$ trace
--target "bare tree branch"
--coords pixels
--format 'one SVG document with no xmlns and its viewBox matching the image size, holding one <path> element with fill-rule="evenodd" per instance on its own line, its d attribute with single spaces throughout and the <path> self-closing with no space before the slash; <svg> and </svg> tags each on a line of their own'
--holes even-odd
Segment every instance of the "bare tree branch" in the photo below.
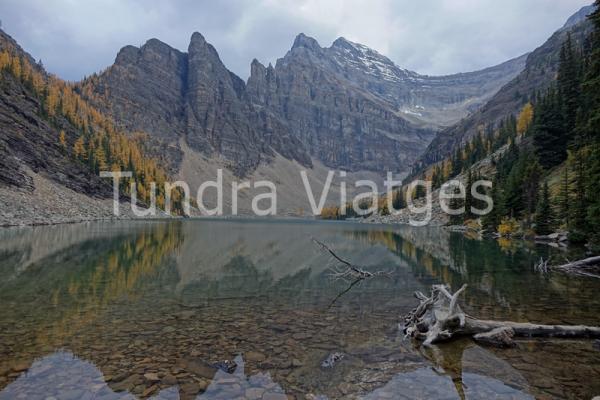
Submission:
<svg viewBox="0 0 600 400">
<path fill-rule="evenodd" d="M 347 288 L 340 293 L 333 299 L 328 308 L 331 308 L 338 299 L 348 292 L 356 285 L 364 280 L 379 276 L 390 276 L 392 272 L 380 271 L 374 272 L 374 273 L 354 265 L 337 255 L 329 246 L 313 237 L 312 241 L 318 245 L 321 249 L 325 251 L 335 259 L 347 267 L 344 269 L 340 269 L 336 267 L 330 267 L 331 272 L 330 277 L 335 280 L 342 280 L 351 282 Z"/>
</svg>

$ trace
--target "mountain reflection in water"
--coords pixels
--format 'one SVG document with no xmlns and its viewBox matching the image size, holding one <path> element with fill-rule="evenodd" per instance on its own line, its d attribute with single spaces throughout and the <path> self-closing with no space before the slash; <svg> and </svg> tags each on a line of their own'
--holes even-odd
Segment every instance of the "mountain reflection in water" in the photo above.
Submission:
<svg viewBox="0 0 600 400">
<path fill-rule="evenodd" d="M 468 340 L 438 346 L 434 351 L 419 349 L 403 339 L 397 328 L 399 316 L 416 305 L 411 293 L 444 281 L 454 287 L 469 283 L 463 309 L 470 314 L 483 318 L 529 320 L 544 323 L 597 324 L 599 282 L 553 274 L 541 277 L 531 270 L 538 257 L 568 257 L 552 248 L 471 240 L 442 230 L 297 221 L 192 221 L 103 223 L 2 230 L 0 234 L 0 399 L 27 398 L 207 398 L 283 398 L 284 394 L 301 398 L 411 398 L 587 398 L 600 393 L 600 353 L 587 341 L 522 340 L 517 349 L 485 350 Z M 311 242 L 312 236 L 326 243 L 340 255 L 369 271 L 392 271 L 392 276 L 362 281 L 330 305 L 349 285 L 328 278 L 335 261 Z M 321 361 L 334 351 L 346 356 L 331 369 L 320 368 Z M 231 374 L 214 367 L 226 360 L 235 360 L 237 367 Z"/>
<path fill-rule="evenodd" d="M 62 351 L 51 354 L 35 361 L 29 369 L 6 387 L 0 394 L 0 400 L 48 398 L 75 399 L 136 399 L 136 396 L 127 391 L 116 391 L 106 382 L 106 378 L 99 369 L 89 362 L 80 359 L 71 353 Z M 467 389 L 459 396 L 450 377 L 436 373 L 432 368 L 422 367 L 410 372 L 396 374 L 386 385 L 361 397 L 365 399 L 398 398 L 398 394 L 405 398 L 450 399 L 480 399 L 484 393 L 488 399 L 499 393 L 514 399 L 533 399 L 533 397 L 505 384 L 500 380 L 483 375 L 467 372 L 463 374 L 462 380 Z M 276 399 L 287 399 L 284 389 L 273 381 L 269 373 L 259 373 L 249 376 L 245 374 L 243 357 L 239 355 L 235 360 L 237 367 L 231 374 L 218 369 L 204 392 L 195 396 L 197 400 L 224 400 L 242 397 L 253 399 L 267 398 Z M 191 394 L 177 385 L 161 389 L 157 385 L 148 387 L 145 395 L 154 400 L 165 400 L 189 398 Z M 480 361 L 502 362 L 487 353 Z M 327 396 L 318 396 L 324 400 Z M 478 348 L 479 353 L 485 351 Z"/>
</svg>

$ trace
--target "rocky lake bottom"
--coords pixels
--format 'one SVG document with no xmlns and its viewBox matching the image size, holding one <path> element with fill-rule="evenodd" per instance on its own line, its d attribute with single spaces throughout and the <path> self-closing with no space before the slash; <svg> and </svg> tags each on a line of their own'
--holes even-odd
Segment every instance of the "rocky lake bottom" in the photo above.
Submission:
<svg viewBox="0 0 600 400">
<path fill-rule="evenodd" d="M 468 338 L 426 349 L 404 338 L 399 325 L 402 315 L 418 304 L 412 293 L 442 282 L 456 288 L 465 283 L 470 286 L 461 304 L 466 312 L 480 318 L 551 323 L 599 325 L 598 281 L 556 274 L 538 275 L 532 266 L 541 257 L 559 258 L 571 256 L 556 249 L 492 241 L 475 241 L 441 230 L 340 223 L 192 220 L 188 221 L 90 223 L 62 226 L 7 229 L 0 232 L 0 399 L 494 399 L 581 399 L 600 394 L 600 346 L 591 340 L 526 339 L 509 349 L 482 347 Z M 329 276 L 337 264 L 314 243 L 313 237 L 327 243 L 341 255 L 368 270 L 390 272 L 354 286 Z"/>
</svg>

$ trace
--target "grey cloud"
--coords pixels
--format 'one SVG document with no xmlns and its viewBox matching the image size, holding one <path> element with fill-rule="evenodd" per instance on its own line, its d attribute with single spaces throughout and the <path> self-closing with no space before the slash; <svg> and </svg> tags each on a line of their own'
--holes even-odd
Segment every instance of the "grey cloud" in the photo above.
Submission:
<svg viewBox="0 0 600 400">
<path fill-rule="evenodd" d="M 181 50 L 186 50 L 191 32 L 199 31 L 216 47 L 226 65 L 241 77 L 248 77 L 250 60 L 256 58 L 265 63 L 274 62 L 289 49 L 297 33 L 303 32 L 315 38 L 326 47 L 339 35 L 374 48 L 389 57 L 402 67 L 428 74 L 445 74 L 478 69 L 496 64 L 534 49 L 564 23 L 568 17 L 592 0 L 428 0 L 376 0 L 372 1 L 356 0 L 252 0 L 197 1 L 119 0 L 75 2 L 67 0 L 46 1 L 38 0 L 3 0 L 0 4 L 1 27 L 18 40 L 34 57 L 42 59 L 49 70 L 66 79 L 76 80 L 110 65 L 119 49 L 126 44 L 140 45 L 150 38 L 155 37 Z"/>
</svg>

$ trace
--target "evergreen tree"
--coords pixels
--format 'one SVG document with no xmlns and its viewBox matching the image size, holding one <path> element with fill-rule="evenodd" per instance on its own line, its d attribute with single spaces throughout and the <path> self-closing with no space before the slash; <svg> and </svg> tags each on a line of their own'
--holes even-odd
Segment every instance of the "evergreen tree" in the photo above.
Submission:
<svg viewBox="0 0 600 400">
<path fill-rule="evenodd" d="M 547 94 L 540 102 L 536 108 L 532 130 L 533 130 L 533 139 L 535 151 L 541 164 L 544 168 L 550 168 L 563 162 L 567 157 L 567 148 L 568 138 L 564 131 L 564 121 L 561 110 L 561 106 L 557 92 L 551 89 Z"/>
<path fill-rule="evenodd" d="M 589 239 L 592 249 L 600 252 L 600 195 L 588 196 L 589 202 L 587 212 L 587 224 L 589 235 Z M 588 194 L 596 193 L 598 184 L 600 183 L 600 141 L 596 141 L 592 146 L 590 153 L 589 167 L 588 172 L 589 176 L 588 185 Z"/>
<path fill-rule="evenodd" d="M 595 0 L 595 10 L 589 17 L 594 26 L 594 31 L 591 38 L 589 62 L 585 72 L 582 90 L 585 105 L 582 109 L 585 116 L 580 123 L 582 131 L 590 144 L 590 151 L 586 168 L 588 176 L 587 185 L 588 201 L 586 214 L 588 233 L 591 248 L 595 251 L 600 251 L 600 196 L 594 194 L 598 191 L 596 186 L 600 181 L 600 0 Z M 582 207 L 579 203 L 582 199 L 578 199 L 577 208 Z"/>
<path fill-rule="evenodd" d="M 582 87 L 584 94 L 586 106 L 584 110 L 589 110 L 584 127 L 588 136 L 594 140 L 599 140 L 600 136 L 600 0 L 595 0 L 595 11 L 589 17 L 595 28 L 591 38 L 589 62 Z"/>
<path fill-rule="evenodd" d="M 506 179 L 503 190 L 503 204 L 507 216 L 513 218 L 519 218 L 522 213 L 524 208 L 523 193 L 522 187 L 523 185 L 522 179 L 524 175 L 524 168 L 525 168 L 522 156 L 512 167 Z"/>
<path fill-rule="evenodd" d="M 537 205 L 535 220 L 535 230 L 537 234 L 543 235 L 547 235 L 553 232 L 554 219 L 552 207 L 551 207 L 548 183 L 544 181 L 542 192 Z"/>
<path fill-rule="evenodd" d="M 451 176 L 453 177 L 459 175 L 462 171 L 463 167 L 462 150 L 460 147 L 456 152 L 452 160 L 452 167 Z"/>
<path fill-rule="evenodd" d="M 575 156 L 575 177 L 574 181 L 575 191 L 575 195 L 571 218 L 572 227 L 576 234 L 572 238 L 577 238 L 577 242 L 583 240 L 586 230 L 587 205 L 586 198 L 586 168 L 585 151 L 580 149 Z"/>
<path fill-rule="evenodd" d="M 473 217 L 472 213 L 471 212 L 471 208 L 473 205 L 473 197 L 471 193 L 471 188 L 473 184 L 473 175 L 471 169 L 468 170 L 466 187 L 465 206 L 465 210 L 464 219 L 469 219 Z"/>
<path fill-rule="evenodd" d="M 579 58 L 575 51 L 570 33 L 569 33 L 566 40 L 561 49 L 557 83 L 558 87 L 561 104 L 561 109 L 564 120 L 564 133 L 570 136 L 575 127 L 580 99 L 580 75 Z"/>
<path fill-rule="evenodd" d="M 499 183 L 495 179 L 488 194 L 491 198 L 493 202 L 493 207 L 491 211 L 486 215 L 482 217 L 482 225 L 486 231 L 491 232 L 495 232 L 500 224 L 502 218 L 505 214 L 500 196 L 500 193 L 498 189 Z"/>
<path fill-rule="evenodd" d="M 524 216 L 528 225 L 531 223 L 531 216 L 535 211 L 538 200 L 539 187 L 539 183 L 542 175 L 542 171 L 539 162 L 533 157 L 523 161 L 526 163 L 522 178 L 524 202 L 523 207 L 525 214 Z"/>
<path fill-rule="evenodd" d="M 464 206 L 465 202 L 462 198 L 453 197 L 450 201 L 449 205 L 448 205 L 451 210 L 458 210 Z M 450 225 L 461 225 L 464 223 L 466 210 L 465 209 L 465 213 L 461 213 L 454 215 L 450 215 Z M 453 192 L 456 196 L 460 194 L 460 189 L 457 187 L 453 187 Z"/>
<path fill-rule="evenodd" d="M 564 168 L 563 174 L 561 178 L 560 190 L 558 207 L 559 209 L 559 213 L 558 217 L 565 222 L 565 225 L 569 226 L 570 202 L 569 173 L 569 167 L 567 163 Z"/>
</svg>

